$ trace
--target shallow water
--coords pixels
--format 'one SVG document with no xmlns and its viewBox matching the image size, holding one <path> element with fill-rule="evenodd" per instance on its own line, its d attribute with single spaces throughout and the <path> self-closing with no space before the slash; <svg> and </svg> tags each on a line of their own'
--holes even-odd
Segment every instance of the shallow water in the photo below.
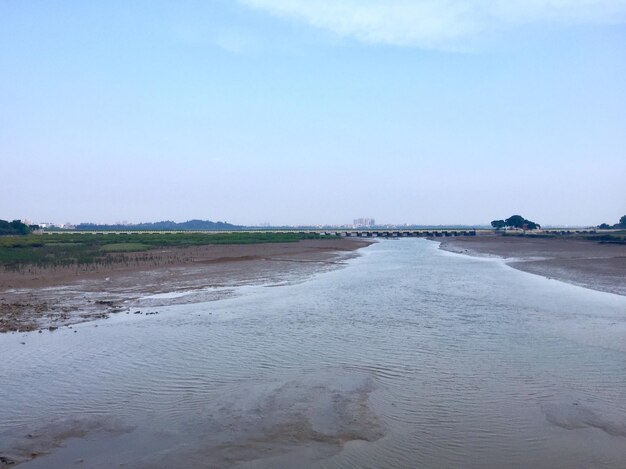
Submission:
<svg viewBox="0 0 626 469">
<path fill-rule="evenodd" d="M 436 243 L 414 238 L 394 242 L 384 241 L 368 247 L 344 269 L 324 273 L 297 285 L 240 288 L 238 296 L 217 301 L 161 307 L 159 316 L 125 315 L 47 333 L 0 335 L 0 453 L 19 461 L 41 453 L 20 468 L 111 467 L 297 467 L 626 467 L 626 298 L 584 289 L 514 270 L 497 260 L 472 258 L 439 251 Z"/>
</svg>

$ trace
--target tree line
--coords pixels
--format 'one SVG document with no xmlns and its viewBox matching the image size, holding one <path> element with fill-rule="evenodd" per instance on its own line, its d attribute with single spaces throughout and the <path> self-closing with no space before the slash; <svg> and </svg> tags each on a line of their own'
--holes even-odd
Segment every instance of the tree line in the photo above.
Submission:
<svg viewBox="0 0 626 469">
<path fill-rule="evenodd" d="M 201 220 L 195 219 L 179 223 L 171 221 L 163 221 L 146 223 L 132 224 L 107 224 L 81 223 L 75 226 L 77 231 L 114 231 L 137 230 L 159 231 L 178 230 L 176 231 L 189 230 L 219 230 L 232 231 L 244 228 L 243 227 L 220 221 L 215 222 L 207 220 Z"/>
<path fill-rule="evenodd" d="M 598 226 L 599 229 L 609 229 L 613 228 L 622 229 L 626 229 L 626 215 L 625 215 L 623 216 L 622 216 L 617 224 L 612 225 L 606 224 L 608 223 L 603 223 L 599 225 Z"/>
<path fill-rule="evenodd" d="M 26 235 L 31 234 L 34 229 L 38 229 L 37 225 L 30 226 L 23 223 L 19 220 L 14 220 L 10 222 L 5 220 L 0 220 L 0 236 L 7 235 Z"/>
</svg>

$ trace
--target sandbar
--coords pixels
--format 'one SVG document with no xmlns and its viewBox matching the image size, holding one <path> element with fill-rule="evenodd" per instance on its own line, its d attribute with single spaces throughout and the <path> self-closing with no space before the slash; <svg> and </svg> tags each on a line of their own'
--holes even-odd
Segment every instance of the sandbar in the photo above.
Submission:
<svg viewBox="0 0 626 469">
<path fill-rule="evenodd" d="M 626 245 L 606 243 L 578 238 L 548 238 L 493 235 L 471 237 L 443 239 L 439 248 L 452 252 L 475 256 L 493 256 L 505 259 L 507 264 L 519 270 L 595 290 L 626 296 Z"/>
</svg>

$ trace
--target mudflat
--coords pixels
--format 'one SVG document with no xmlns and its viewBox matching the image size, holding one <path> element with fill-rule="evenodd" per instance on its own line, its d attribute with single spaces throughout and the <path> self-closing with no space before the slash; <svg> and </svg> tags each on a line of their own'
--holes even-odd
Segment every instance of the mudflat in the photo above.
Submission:
<svg viewBox="0 0 626 469">
<path fill-rule="evenodd" d="M 210 245 L 156 249 L 148 252 L 126 253 L 127 262 L 115 264 L 36 268 L 30 267 L 18 272 L 0 269 L 0 332 L 25 331 L 47 328 L 51 329 L 79 322 L 107 317 L 111 313 L 136 313 L 130 309 L 138 307 L 152 307 L 186 301 L 206 301 L 223 298 L 233 294 L 234 287 L 242 285 L 290 283 L 322 271 L 337 268 L 358 249 L 369 245 L 370 241 L 351 239 L 312 239 L 283 243 Z M 185 295 L 175 295 L 179 292 L 196 293 Z"/>
<path fill-rule="evenodd" d="M 507 264 L 516 269 L 596 290 L 622 295 L 626 295 L 626 245 L 606 243 L 583 239 L 523 237 L 519 236 L 483 235 L 482 236 L 446 239 L 440 245 L 441 249 L 453 252 L 476 256 L 496 256 L 506 259 Z"/>
</svg>

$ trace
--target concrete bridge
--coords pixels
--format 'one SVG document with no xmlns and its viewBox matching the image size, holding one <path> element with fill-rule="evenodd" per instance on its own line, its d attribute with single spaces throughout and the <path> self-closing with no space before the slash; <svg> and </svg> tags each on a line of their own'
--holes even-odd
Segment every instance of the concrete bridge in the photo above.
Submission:
<svg viewBox="0 0 626 469">
<path fill-rule="evenodd" d="M 185 233 L 220 234 L 227 233 L 285 233 L 314 234 L 323 236 L 382 238 L 430 237 L 472 236 L 476 236 L 477 230 L 457 230 L 453 229 L 443 230 L 408 229 L 410 230 L 388 229 L 333 229 L 329 230 L 317 229 L 302 230 L 294 229 L 246 229 L 242 230 L 124 230 L 119 230 L 67 231 L 41 232 L 41 234 L 57 234 L 64 233 L 87 234 L 162 234 Z M 492 230 L 482 230 L 490 232 Z"/>
<path fill-rule="evenodd" d="M 59 234 L 64 233 L 87 234 L 155 234 L 190 233 L 216 234 L 225 233 L 287 233 L 314 234 L 324 236 L 376 238 L 439 237 L 474 236 L 478 234 L 493 234 L 495 230 L 487 229 L 400 229 L 396 228 L 382 229 L 345 229 L 253 229 L 231 230 L 122 230 L 118 231 L 110 230 L 76 231 L 72 230 L 62 231 L 41 231 L 37 234 Z M 536 233 L 530 232 L 521 233 L 513 232 L 507 234 L 513 236 L 517 234 L 562 236 L 585 235 L 598 233 L 595 229 L 551 229 L 540 231 Z"/>
<path fill-rule="evenodd" d="M 591 234 L 595 234 L 597 233 L 596 229 L 558 229 L 560 230 L 554 229 L 547 230 L 542 230 L 540 234 L 561 235 L 570 235 Z"/>
<path fill-rule="evenodd" d="M 399 230 L 372 229 L 368 230 L 330 230 L 322 231 L 318 230 L 310 231 L 300 231 L 301 234 L 314 233 L 324 236 L 356 237 L 377 238 L 396 238 L 419 237 L 442 237 L 465 236 L 476 236 L 476 230 Z"/>
</svg>

